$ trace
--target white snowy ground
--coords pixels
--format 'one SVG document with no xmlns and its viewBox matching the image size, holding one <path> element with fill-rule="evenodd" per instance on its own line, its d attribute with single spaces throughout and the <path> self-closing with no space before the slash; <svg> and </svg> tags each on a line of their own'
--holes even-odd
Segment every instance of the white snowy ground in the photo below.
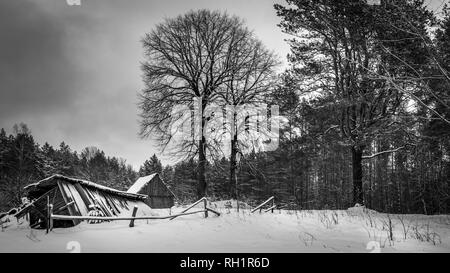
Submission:
<svg viewBox="0 0 450 273">
<path fill-rule="evenodd" d="M 237 213 L 235 209 L 229 210 L 223 207 L 224 201 L 210 205 L 222 213 L 220 218 L 210 213 L 210 217 L 205 219 L 202 214 L 189 215 L 172 220 L 160 220 L 136 221 L 135 228 L 128 228 L 129 221 L 120 221 L 98 224 L 89 224 L 83 223 L 75 227 L 66 229 L 55 229 L 46 236 L 45 230 L 30 230 L 26 223 L 18 224 L 13 222 L 5 224 L 0 234 L 0 252 L 172 252 L 264 252 L 381 252 L 450 252 L 450 216 L 398 215 L 390 215 L 393 233 L 393 241 L 389 240 L 389 219 L 387 214 L 383 214 L 361 208 L 337 211 L 289 211 L 277 210 L 273 213 L 251 214 L 248 208 Z M 155 210 L 154 214 L 167 215 L 169 210 Z M 174 208 L 171 213 L 179 212 L 183 208 Z"/>
</svg>

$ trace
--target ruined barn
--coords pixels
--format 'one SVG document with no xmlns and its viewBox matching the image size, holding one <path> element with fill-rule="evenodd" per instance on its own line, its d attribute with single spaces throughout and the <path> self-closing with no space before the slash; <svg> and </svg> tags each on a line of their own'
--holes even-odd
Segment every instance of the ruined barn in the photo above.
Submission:
<svg viewBox="0 0 450 273">
<path fill-rule="evenodd" d="M 34 228 L 42 227 L 46 227 L 47 209 L 47 203 L 53 204 L 53 213 L 58 215 L 77 216 L 88 216 L 89 210 L 95 207 L 102 212 L 103 215 L 109 217 L 130 216 L 134 206 L 138 206 L 138 211 L 142 214 L 150 214 L 150 207 L 145 203 L 147 196 L 139 194 L 124 192 L 97 184 L 89 181 L 67 177 L 60 175 L 54 175 L 50 177 L 25 187 L 26 195 L 31 202 L 19 211 L 16 215 L 17 218 L 28 217 L 30 222 L 30 226 Z M 69 227 L 79 224 L 81 220 L 54 220 L 53 227 Z"/>
<path fill-rule="evenodd" d="M 168 186 L 164 182 L 160 177 L 158 173 L 154 173 L 154 174 L 147 176 L 139 178 L 129 189 L 126 193 L 135 194 L 140 194 L 148 196 L 145 202 L 152 208 L 171 208 L 174 204 L 174 200 L 175 196 Z"/>
</svg>

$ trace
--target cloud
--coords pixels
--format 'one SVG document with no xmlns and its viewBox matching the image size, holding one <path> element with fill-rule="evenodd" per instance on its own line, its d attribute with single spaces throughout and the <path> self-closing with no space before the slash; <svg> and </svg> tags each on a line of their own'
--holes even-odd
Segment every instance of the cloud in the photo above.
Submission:
<svg viewBox="0 0 450 273">
<path fill-rule="evenodd" d="M 151 140 L 142 140 L 137 136 L 138 124 L 137 93 L 143 87 L 140 68 L 143 55 L 140 39 L 165 17 L 172 17 L 192 9 L 205 8 L 227 10 L 231 13 L 246 18 L 249 26 L 272 49 L 286 46 L 276 25 L 279 20 L 274 14 L 272 0 L 225 1 L 193 0 L 150 1 L 144 0 L 109 0 L 81 1 L 81 6 L 68 6 L 64 0 L 0 0 L 0 128 L 11 129 L 14 123 L 25 122 L 31 129 L 36 140 L 40 143 L 48 142 L 56 147 L 63 140 L 75 150 L 80 150 L 87 146 L 96 146 L 112 156 L 123 157 L 136 168 L 146 159 L 155 153 L 160 157 Z M 171 163 L 168 159 L 165 163 Z"/>
<path fill-rule="evenodd" d="M 64 44 L 65 36 L 64 25 L 56 18 L 40 10 L 36 1 L 22 1 L 0 1 L 0 8 L 0 123 L 5 118 L 11 118 L 28 114 L 47 113 L 53 109 L 59 109 L 67 104 L 74 95 L 73 90 L 76 80 L 76 68 L 66 54 Z"/>
</svg>

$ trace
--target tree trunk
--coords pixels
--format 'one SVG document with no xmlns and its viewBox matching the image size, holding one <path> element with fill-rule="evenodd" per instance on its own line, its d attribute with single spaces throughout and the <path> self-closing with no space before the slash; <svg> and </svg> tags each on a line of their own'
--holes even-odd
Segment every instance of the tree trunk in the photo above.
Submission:
<svg viewBox="0 0 450 273">
<path fill-rule="evenodd" d="M 205 144 L 205 138 L 203 135 L 201 139 L 199 142 L 199 163 L 198 180 L 197 195 L 198 199 L 202 198 L 207 195 L 206 194 L 206 188 L 207 186 L 206 181 L 206 177 L 205 173 L 206 169 L 206 165 Z"/>
<path fill-rule="evenodd" d="M 204 116 L 204 114 L 206 106 L 206 100 L 202 100 L 201 109 L 200 107 L 201 113 L 201 126 L 200 130 L 201 136 L 199 142 L 199 149 L 198 178 L 197 195 L 198 199 L 202 198 L 206 196 L 207 183 L 206 182 L 206 145 L 205 130 L 204 130 L 206 123 L 206 119 Z"/>
<path fill-rule="evenodd" d="M 232 136 L 231 145 L 230 166 L 229 188 L 229 192 L 231 197 L 236 199 L 237 197 L 237 181 L 236 177 L 237 161 L 237 134 L 234 134 L 234 136 Z"/>
<path fill-rule="evenodd" d="M 363 195 L 362 178 L 363 175 L 362 170 L 362 163 L 363 147 L 359 146 L 353 146 L 352 149 L 352 161 L 353 183 L 353 203 L 356 204 L 364 205 Z"/>
</svg>

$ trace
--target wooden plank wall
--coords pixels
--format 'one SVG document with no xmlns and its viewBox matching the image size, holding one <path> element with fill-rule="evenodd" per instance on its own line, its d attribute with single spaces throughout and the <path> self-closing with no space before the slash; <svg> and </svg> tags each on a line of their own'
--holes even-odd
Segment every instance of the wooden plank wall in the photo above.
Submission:
<svg viewBox="0 0 450 273">
<path fill-rule="evenodd" d="M 162 181 L 159 176 L 155 176 L 150 183 L 149 182 L 140 193 L 150 196 L 145 202 L 152 208 L 171 208 L 174 204 L 174 198 L 172 193 L 168 190 L 166 185 Z"/>
</svg>

